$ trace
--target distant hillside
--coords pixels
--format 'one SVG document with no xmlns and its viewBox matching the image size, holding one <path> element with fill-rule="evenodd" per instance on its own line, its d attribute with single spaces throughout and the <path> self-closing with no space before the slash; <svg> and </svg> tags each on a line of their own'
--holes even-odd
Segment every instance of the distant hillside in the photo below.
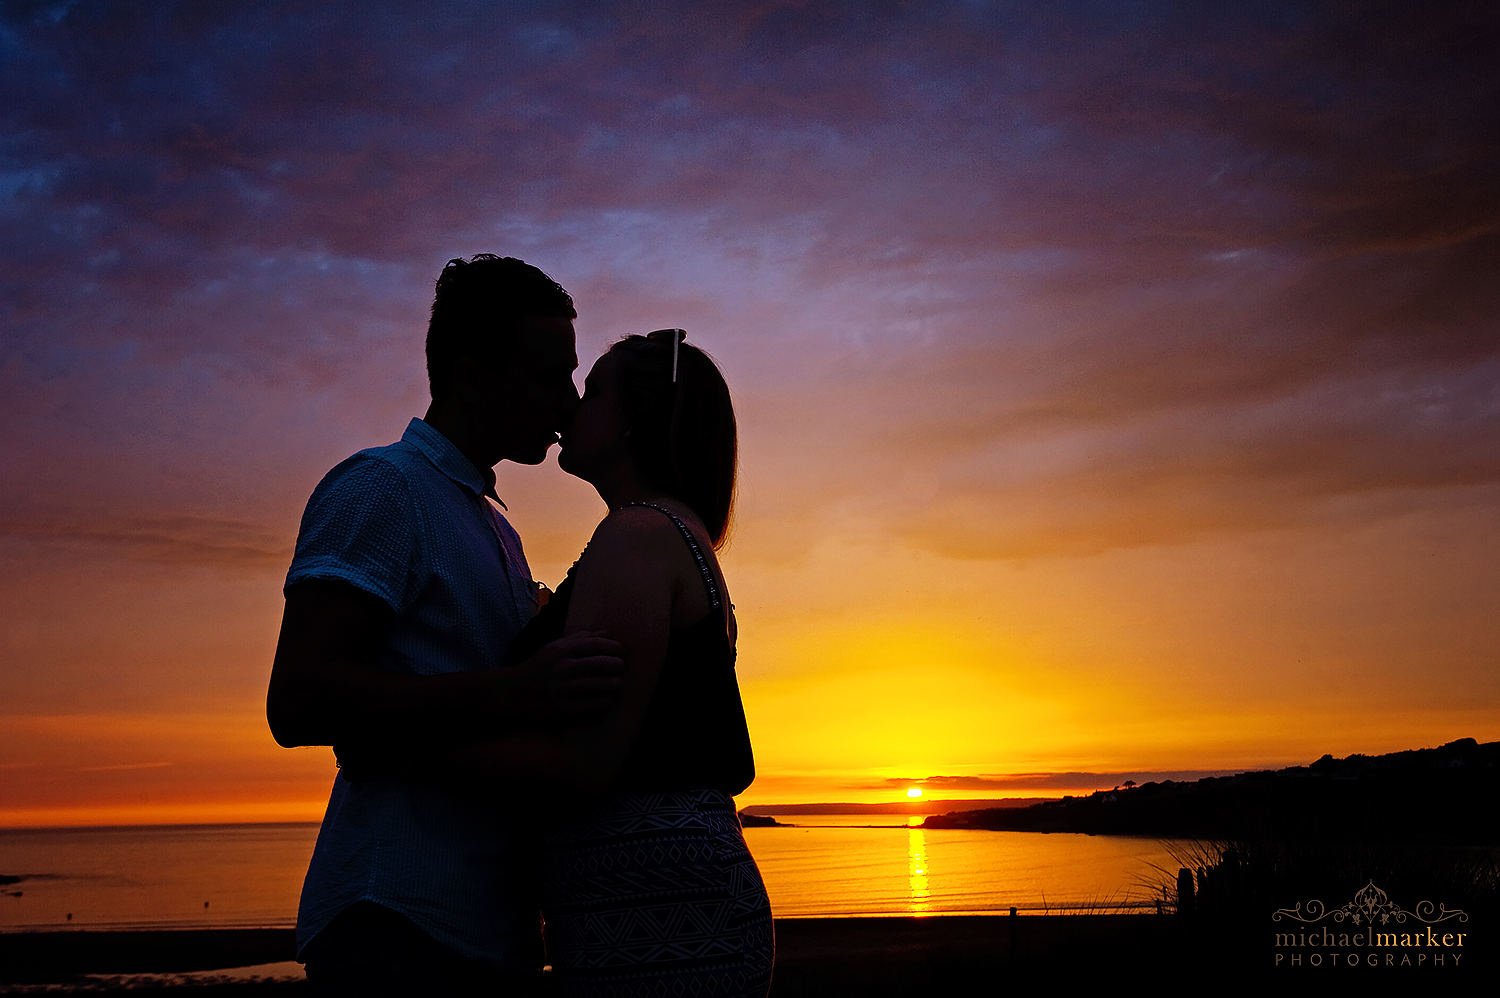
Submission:
<svg viewBox="0 0 1500 998">
<path fill-rule="evenodd" d="M 1179 783 L 1166 781 L 1040 803 L 1024 808 L 962 811 L 928 817 L 923 827 L 1084 833 L 1213 839 L 1272 837 L 1294 839 L 1356 836 L 1361 839 L 1426 841 L 1465 845 L 1500 845 L 1500 742 L 1482 744 L 1463 738 L 1438 748 L 1407 751 L 1378 756 L 1352 755 L 1342 760 L 1326 755 L 1311 765 Z"/>
</svg>

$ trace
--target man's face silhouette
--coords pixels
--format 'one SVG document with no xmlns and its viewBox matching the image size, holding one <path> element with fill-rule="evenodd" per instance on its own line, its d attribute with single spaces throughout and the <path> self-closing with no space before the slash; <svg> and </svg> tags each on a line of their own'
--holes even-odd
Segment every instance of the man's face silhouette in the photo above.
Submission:
<svg viewBox="0 0 1500 998">
<path fill-rule="evenodd" d="M 509 357 L 499 369 L 472 358 L 463 358 L 454 372 L 455 403 L 463 412 L 462 421 L 467 427 L 464 451 L 479 467 L 491 467 L 504 459 L 523 464 L 540 464 L 579 402 L 572 375 L 578 364 L 572 320 L 565 317 L 531 315 L 518 321 Z"/>
<path fill-rule="evenodd" d="M 570 420 L 579 398 L 572 376 L 578 365 L 573 321 L 565 317 L 531 316 L 522 319 L 517 327 L 513 353 L 504 373 L 495 379 L 494 424 L 497 441 L 503 449 L 498 458 L 528 465 L 541 463 Z"/>
</svg>

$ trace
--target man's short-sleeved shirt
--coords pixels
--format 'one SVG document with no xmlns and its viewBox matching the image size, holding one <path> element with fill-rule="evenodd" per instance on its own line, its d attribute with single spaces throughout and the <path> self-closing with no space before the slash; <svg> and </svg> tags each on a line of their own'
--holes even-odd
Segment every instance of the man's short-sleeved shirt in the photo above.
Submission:
<svg viewBox="0 0 1500 998">
<path fill-rule="evenodd" d="M 359 452 L 333 469 L 315 489 L 304 515 L 286 587 L 312 580 L 342 580 L 383 600 L 395 614 L 380 652 L 379 667 L 398 674 L 434 675 L 499 666 L 512 639 L 536 611 L 536 592 L 518 537 L 492 501 L 492 478 L 476 469 L 450 441 L 420 419 L 412 419 L 400 443 Z M 337 777 L 304 886 L 298 918 L 299 950 L 345 907 L 364 899 L 403 913 L 436 940 L 470 957 L 505 966 L 525 967 L 533 953 L 537 911 L 524 890 L 512 888 L 514 862 L 504 821 L 490 802 L 469 797 L 411 780 L 372 778 L 351 782 Z"/>
</svg>

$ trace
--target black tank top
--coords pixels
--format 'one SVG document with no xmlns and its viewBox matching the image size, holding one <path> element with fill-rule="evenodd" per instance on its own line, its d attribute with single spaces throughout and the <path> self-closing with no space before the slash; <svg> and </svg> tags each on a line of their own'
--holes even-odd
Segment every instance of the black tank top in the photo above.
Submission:
<svg viewBox="0 0 1500 998">
<path fill-rule="evenodd" d="M 670 510 L 648 503 L 632 503 L 664 513 L 674 522 L 691 550 L 710 598 L 711 610 L 703 620 L 687 627 L 672 629 L 660 676 L 635 742 L 615 784 L 620 791 L 640 791 L 715 788 L 735 797 L 754 780 L 754 766 L 749 736 L 734 669 L 736 653 L 727 633 L 727 609 L 700 546 L 686 524 Z M 563 636 L 574 580 L 575 564 L 549 601 L 515 638 L 506 659 L 512 664 L 524 661 L 544 645 Z"/>
</svg>

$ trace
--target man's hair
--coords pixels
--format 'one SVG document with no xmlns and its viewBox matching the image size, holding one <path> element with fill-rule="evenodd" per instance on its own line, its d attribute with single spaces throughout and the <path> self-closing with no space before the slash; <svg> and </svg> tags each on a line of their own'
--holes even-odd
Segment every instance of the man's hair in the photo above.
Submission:
<svg viewBox="0 0 1500 998">
<path fill-rule="evenodd" d="M 672 348 L 671 339 L 633 335 L 614 343 L 609 353 L 616 359 L 617 389 L 621 414 L 630 433 L 627 441 L 646 482 L 685 503 L 701 518 L 716 550 L 724 544 L 734 501 L 737 466 L 736 423 L 729 389 L 717 365 L 706 353 L 684 342 L 679 346 L 676 383 L 672 379 Z"/>
<path fill-rule="evenodd" d="M 426 343 L 427 364 L 431 394 L 436 399 L 447 392 L 453 366 L 460 358 L 470 357 L 482 363 L 501 365 L 509 359 L 518 321 L 531 315 L 577 318 L 573 299 L 560 285 L 541 270 L 518 259 L 481 252 L 469 260 L 451 259 L 437 279 Z"/>
</svg>

